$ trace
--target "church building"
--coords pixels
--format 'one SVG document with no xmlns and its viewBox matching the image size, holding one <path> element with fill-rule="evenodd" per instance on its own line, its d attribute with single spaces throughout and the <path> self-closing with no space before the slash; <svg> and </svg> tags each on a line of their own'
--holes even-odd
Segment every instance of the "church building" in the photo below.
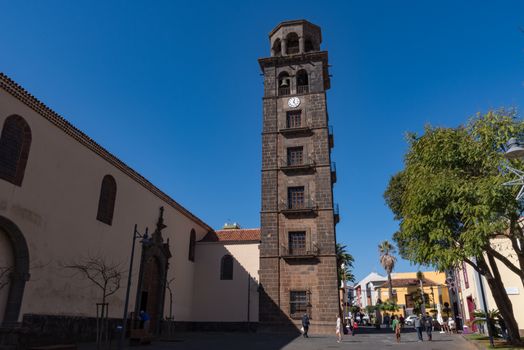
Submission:
<svg viewBox="0 0 524 350">
<path fill-rule="evenodd" d="M 298 330 L 303 313 L 311 315 L 311 333 L 331 333 L 335 316 L 339 311 L 335 246 L 335 226 L 338 221 L 338 211 L 333 201 L 333 186 L 337 176 L 331 158 L 333 135 L 328 123 L 326 92 L 330 87 L 327 52 L 321 50 L 321 28 L 303 20 L 282 22 L 270 34 L 271 56 L 259 60 L 264 77 L 262 148 L 262 201 L 260 229 L 243 229 L 238 226 L 215 230 L 4 74 L 0 73 L 0 343 L 23 341 L 39 344 L 72 340 L 92 340 L 94 322 L 101 303 L 105 303 L 111 325 L 121 324 L 126 304 L 127 279 L 130 275 L 128 314 L 130 320 L 143 310 L 151 316 L 150 333 L 160 334 L 167 320 L 180 329 L 221 329 Z M 100 267 L 112 273 L 104 288 L 87 277 L 101 278 Z M 131 257 L 135 263 L 129 271 Z"/>
</svg>

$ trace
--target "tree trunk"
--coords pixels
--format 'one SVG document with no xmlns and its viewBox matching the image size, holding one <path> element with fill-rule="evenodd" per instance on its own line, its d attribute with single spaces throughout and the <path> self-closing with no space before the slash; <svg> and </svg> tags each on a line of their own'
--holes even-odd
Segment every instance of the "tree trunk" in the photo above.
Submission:
<svg viewBox="0 0 524 350">
<path fill-rule="evenodd" d="M 389 290 L 389 299 L 392 303 L 393 301 L 393 289 L 392 284 L 391 273 L 388 272 L 388 276 Z"/>
<path fill-rule="evenodd" d="M 483 275 L 485 277 L 499 311 L 506 325 L 511 344 L 516 345 L 521 345 L 522 343 L 520 338 L 518 325 L 513 312 L 512 304 L 508 296 L 503 283 L 500 277 L 499 271 L 494 257 L 488 254 L 489 267 L 484 257 L 482 257 L 477 260 L 477 264 L 480 269 L 484 271 Z M 493 272 L 493 275 L 490 271 L 489 266 Z"/>
</svg>

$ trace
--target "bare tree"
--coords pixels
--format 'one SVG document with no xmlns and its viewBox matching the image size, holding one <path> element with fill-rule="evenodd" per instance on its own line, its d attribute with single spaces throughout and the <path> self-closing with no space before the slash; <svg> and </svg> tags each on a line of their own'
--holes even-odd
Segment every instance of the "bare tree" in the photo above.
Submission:
<svg viewBox="0 0 524 350">
<path fill-rule="evenodd" d="M 121 286 L 121 280 L 123 272 L 119 263 L 109 262 L 105 259 L 99 256 L 88 256 L 67 264 L 62 264 L 63 267 L 69 269 L 74 270 L 76 275 L 77 273 L 90 281 L 102 291 L 102 303 L 106 303 L 107 298 L 117 292 Z"/>
<path fill-rule="evenodd" d="M 12 270 L 12 267 L 10 266 L 0 266 L 0 291 L 8 285 L 10 281 L 9 280 L 9 276 Z"/>
</svg>

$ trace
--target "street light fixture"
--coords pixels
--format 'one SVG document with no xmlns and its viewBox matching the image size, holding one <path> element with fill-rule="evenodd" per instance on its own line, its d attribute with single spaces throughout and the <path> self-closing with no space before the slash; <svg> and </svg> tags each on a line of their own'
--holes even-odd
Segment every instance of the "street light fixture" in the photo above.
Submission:
<svg viewBox="0 0 524 350">
<path fill-rule="evenodd" d="M 123 322 L 121 331 L 122 331 L 120 339 L 118 345 L 118 350 L 122 349 L 125 341 L 125 337 L 128 318 L 128 311 L 129 297 L 131 285 L 131 280 L 133 265 L 136 239 L 140 239 L 140 243 L 144 246 L 149 244 L 151 241 L 148 235 L 148 228 L 146 227 L 144 234 L 140 234 L 137 229 L 137 225 L 135 224 L 134 228 L 132 244 L 130 262 L 126 292 L 126 295 L 124 307 Z"/>
</svg>

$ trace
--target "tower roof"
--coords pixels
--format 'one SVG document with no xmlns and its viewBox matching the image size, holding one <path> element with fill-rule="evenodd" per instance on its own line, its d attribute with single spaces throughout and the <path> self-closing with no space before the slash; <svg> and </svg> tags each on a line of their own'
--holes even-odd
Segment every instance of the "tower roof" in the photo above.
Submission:
<svg viewBox="0 0 524 350">
<path fill-rule="evenodd" d="M 294 26 L 302 25 L 316 31 L 318 31 L 318 34 L 320 41 L 322 40 L 320 27 L 306 20 L 302 19 L 298 20 L 292 20 L 284 21 L 280 23 L 269 33 L 269 37 L 272 37 L 279 29 L 283 27 Z"/>
</svg>

